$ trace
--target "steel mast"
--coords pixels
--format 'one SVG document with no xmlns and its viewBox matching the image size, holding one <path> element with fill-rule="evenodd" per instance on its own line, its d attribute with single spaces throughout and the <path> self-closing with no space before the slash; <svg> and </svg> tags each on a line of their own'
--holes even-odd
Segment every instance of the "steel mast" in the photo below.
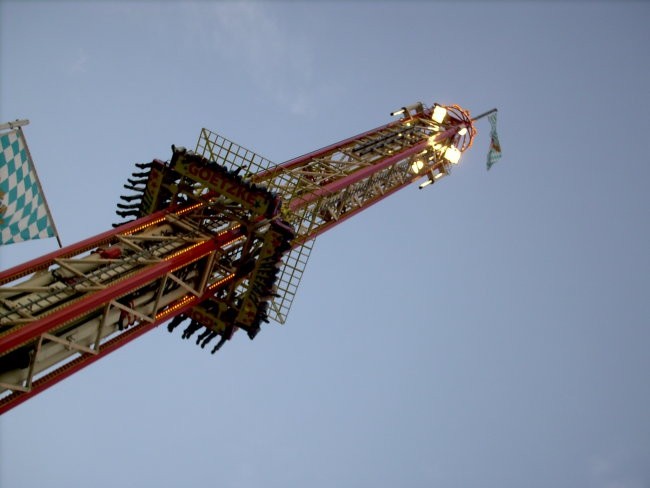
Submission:
<svg viewBox="0 0 650 488">
<path fill-rule="evenodd" d="M 114 225 L 113 229 L 0 273 L 0 414 L 167 321 L 170 332 L 186 319 L 185 339 L 200 331 L 196 342 L 203 347 L 219 336 L 214 352 L 240 328 L 253 340 L 263 321 L 285 322 L 315 237 L 409 184 L 423 179 L 420 189 L 448 175 L 464 151 L 471 146 L 475 132 L 469 113 L 457 106 L 425 106 L 419 102 L 392 113 L 398 120 L 278 165 L 204 128 L 194 152 L 172 146 L 172 160 L 142 163 L 124 187 L 134 193 L 123 196 L 117 214 L 131 221 Z"/>
</svg>

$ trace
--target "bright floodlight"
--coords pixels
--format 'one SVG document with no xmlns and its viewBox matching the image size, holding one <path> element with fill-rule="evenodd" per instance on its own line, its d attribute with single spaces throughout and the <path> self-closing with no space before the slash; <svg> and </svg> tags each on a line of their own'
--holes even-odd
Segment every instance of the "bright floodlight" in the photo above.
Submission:
<svg viewBox="0 0 650 488">
<path fill-rule="evenodd" d="M 433 111 L 432 116 L 432 120 L 438 123 L 442 123 L 447 113 L 447 110 L 443 107 L 439 105 L 436 105 Z"/>
<path fill-rule="evenodd" d="M 468 133 L 466 132 L 468 132 L 466 127 L 461 128 L 458 132 L 458 134 L 462 136 L 466 134 Z"/>
<path fill-rule="evenodd" d="M 446 159 L 453 164 L 457 164 L 459 160 L 461 155 L 461 151 L 459 150 L 454 146 L 449 146 L 451 147 L 447 148 L 444 154 L 444 158 Z"/>
</svg>

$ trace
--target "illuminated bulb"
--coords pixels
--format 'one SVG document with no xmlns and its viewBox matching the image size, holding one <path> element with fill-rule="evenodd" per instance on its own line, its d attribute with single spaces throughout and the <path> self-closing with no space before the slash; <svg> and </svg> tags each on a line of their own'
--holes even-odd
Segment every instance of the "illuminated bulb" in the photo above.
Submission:
<svg viewBox="0 0 650 488">
<path fill-rule="evenodd" d="M 433 180 L 428 180 L 423 183 L 419 185 L 419 189 L 422 189 L 429 185 L 433 183 Z"/>
<path fill-rule="evenodd" d="M 443 173 L 438 173 L 434 176 L 434 180 L 438 180 L 440 178 L 445 174 Z"/>
<path fill-rule="evenodd" d="M 451 147 L 447 148 L 444 154 L 444 158 L 446 159 L 453 164 L 457 164 L 460 158 L 461 154 L 461 152 L 454 146 L 449 146 Z"/>
<path fill-rule="evenodd" d="M 413 162 L 411 166 L 411 172 L 415 174 L 419 173 L 420 170 L 424 167 L 424 163 L 420 160 L 417 160 Z"/>
<path fill-rule="evenodd" d="M 467 129 L 468 128 L 465 127 L 461 128 L 458 132 L 458 134 L 462 136 L 466 134 L 467 134 Z"/>
<path fill-rule="evenodd" d="M 395 111 L 391 113 L 391 116 L 396 116 L 401 114 L 405 112 L 405 110 L 403 107 L 402 109 Z"/>
<path fill-rule="evenodd" d="M 432 136 L 428 138 L 428 144 L 435 149 L 439 149 L 443 146 L 437 142 L 435 141 L 436 136 Z"/>
<path fill-rule="evenodd" d="M 444 119 L 447 113 L 447 110 L 443 107 L 439 105 L 436 105 L 433 111 L 432 115 L 432 119 L 434 122 L 441 123 Z"/>
</svg>

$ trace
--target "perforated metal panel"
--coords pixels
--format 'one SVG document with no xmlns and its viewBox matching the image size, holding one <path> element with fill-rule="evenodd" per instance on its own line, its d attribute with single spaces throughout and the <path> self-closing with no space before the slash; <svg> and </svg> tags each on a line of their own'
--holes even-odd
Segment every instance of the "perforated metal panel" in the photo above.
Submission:
<svg viewBox="0 0 650 488">
<path fill-rule="evenodd" d="M 281 196 L 283 203 L 287 203 L 292 197 L 299 182 L 298 178 L 291 173 L 285 172 L 277 174 L 272 178 L 259 178 L 260 174 L 278 165 L 250 150 L 245 148 L 222 136 L 207 129 L 203 128 L 199 137 L 195 152 L 233 171 L 240 169 L 240 174 L 266 187 Z M 283 265 L 278 276 L 276 296 L 269 305 L 269 318 L 281 324 L 285 324 L 314 243 L 314 239 L 303 244 L 295 246 L 283 259 Z M 301 218 L 295 215 L 285 215 L 290 222 L 300 228 L 300 222 Z"/>
</svg>

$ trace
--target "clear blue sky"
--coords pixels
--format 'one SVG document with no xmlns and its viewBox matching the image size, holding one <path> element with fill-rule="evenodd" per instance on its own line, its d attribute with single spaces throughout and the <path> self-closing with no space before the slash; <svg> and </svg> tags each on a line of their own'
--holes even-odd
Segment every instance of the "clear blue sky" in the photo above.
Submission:
<svg viewBox="0 0 650 488">
<path fill-rule="evenodd" d="M 267 326 L 253 343 L 241 335 L 213 356 L 161 327 L 0 418 L 0 487 L 13 488 L 184 486 L 257 487 L 346 487 L 645 488 L 650 486 L 650 221 L 649 216 L 650 4 L 642 2 L 262 2 L 0 2 L 0 121 L 29 118 L 26 135 L 64 245 L 109 229 L 122 186 L 137 162 L 169 158 L 171 144 L 193 146 L 203 126 L 279 162 L 390 121 L 389 112 L 414 101 L 456 103 L 476 113 L 498 106 L 503 160 L 488 173 L 485 169 L 489 127 L 479 123 L 479 137 L 452 176 L 422 192 L 410 187 L 318 239 L 288 323 Z M 57 248 L 54 239 L 2 247 L 0 266 L 7 267 Z"/>
</svg>

